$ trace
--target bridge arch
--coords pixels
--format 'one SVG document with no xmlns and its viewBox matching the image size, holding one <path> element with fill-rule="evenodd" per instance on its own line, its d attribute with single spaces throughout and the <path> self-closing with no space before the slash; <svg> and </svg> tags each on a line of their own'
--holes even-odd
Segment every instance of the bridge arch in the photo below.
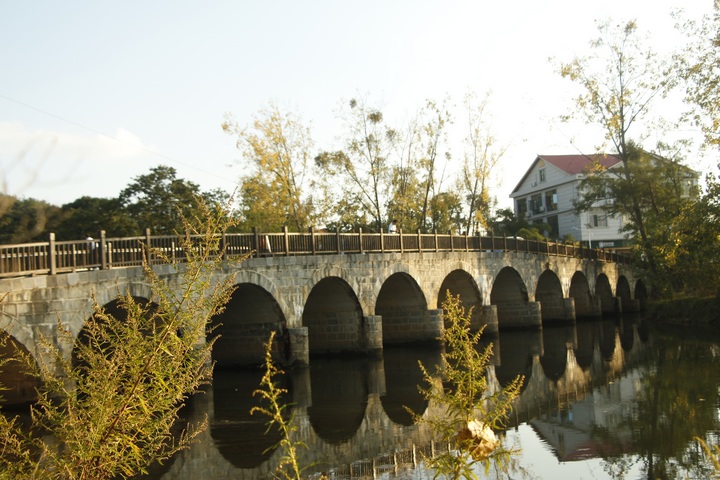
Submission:
<svg viewBox="0 0 720 480">
<path fill-rule="evenodd" d="M 541 306 L 541 313 L 543 322 L 555 320 L 566 320 L 567 318 L 563 293 L 561 282 L 556 273 L 549 269 L 545 269 L 539 277 L 537 283 L 535 293 L 535 301 L 540 302 Z"/>
<path fill-rule="evenodd" d="M 424 293 L 413 277 L 406 273 L 397 272 L 391 275 L 384 281 L 377 297 L 374 314 L 382 317 L 382 330 L 383 344 L 390 344 L 404 342 L 421 339 L 413 338 L 412 330 L 418 330 L 416 327 L 422 324 L 427 315 L 427 303 Z"/>
<path fill-rule="evenodd" d="M 460 302 L 466 313 L 472 308 L 471 320 L 471 329 L 478 330 L 483 324 L 482 294 L 479 287 L 472 276 L 467 271 L 460 269 L 454 269 L 443 280 L 438 293 L 438 308 L 441 308 L 443 304 L 448 297 L 448 293 L 453 296 L 459 296 Z"/>
<path fill-rule="evenodd" d="M 7 388 L 1 392 L 0 399 L 0 405 L 19 405 L 34 402 L 37 398 L 37 388 L 41 387 L 42 383 L 38 378 L 32 375 L 27 372 L 24 365 L 17 361 L 11 361 L 2 365 L 0 369 L 0 386 Z M 30 358 L 30 353 L 26 347 L 11 335 L 0 330 L 0 359 L 4 359 L 19 358 L 21 355 Z"/>
<path fill-rule="evenodd" d="M 316 354 L 337 353 L 345 351 L 358 352 L 363 350 L 362 339 L 363 312 L 357 296 L 349 284 L 340 277 L 326 277 L 321 280 L 313 287 L 308 296 L 302 315 L 302 323 L 308 330 L 309 351 L 311 355 Z"/>
<path fill-rule="evenodd" d="M 92 312 L 90 316 L 83 324 L 76 336 L 71 353 L 71 360 L 74 366 L 84 365 L 78 356 L 78 350 L 81 345 L 86 345 L 91 339 L 91 334 L 88 330 L 88 321 L 94 317 L 96 313 Z M 118 321 L 122 322 L 127 320 L 128 316 L 127 310 L 124 305 L 124 297 L 120 297 L 116 295 L 113 299 L 103 305 L 102 308 L 106 314 Z M 150 301 L 148 297 L 132 295 L 132 299 L 136 304 L 152 310 L 159 307 L 156 303 Z M 99 317 L 96 322 L 102 322 L 105 320 Z"/>
<path fill-rule="evenodd" d="M 624 312 L 628 309 L 632 303 L 632 298 L 630 285 L 627 279 L 623 274 L 618 277 L 616 288 L 616 297 L 622 300 L 620 304 Z"/>
<path fill-rule="evenodd" d="M 212 351 L 212 358 L 218 367 L 249 365 L 260 365 L 264 360 L 264 347 L 268 340 L 271 332 L 276 332 L 272 350 L 275 360 L 279 362 L 285 361 L 289 352 L 287 342 L 287 323 L 279 304 L 269 292 L 260 286 L 252 283 L 242 283 L 237 285 L 223 312 L 211 319 L 208 337 L 216 339 Z"/>
<path fill-rule="evenodd" d="M 491 303 L 497 307 L 498 324 L 500 329 L 511 327 L 527 327 L 534 326 L 541 327 L 541 320 L 537 303 L 533 302 L 535 309 L 530 308 L 528 292 L 521 275 L 512 267 L 506 266 L 501 269 L 495 278 L 490 296 Z"/>
<path fill-rule="evenodd" d="M 590 317 L 596 314 L 588 280 L 582 272 L 578 271 L 573 274 L 570 284 L 569 295 L 574 299 L 576 318 Z"/>
<path fill-rule="evenodd" d="M 608 277 L 603 273 L 597 275 L 595 296 L 599 300 L 602 314 L 615 314 L 615 301 L 610 283 Z"/>
</svg>

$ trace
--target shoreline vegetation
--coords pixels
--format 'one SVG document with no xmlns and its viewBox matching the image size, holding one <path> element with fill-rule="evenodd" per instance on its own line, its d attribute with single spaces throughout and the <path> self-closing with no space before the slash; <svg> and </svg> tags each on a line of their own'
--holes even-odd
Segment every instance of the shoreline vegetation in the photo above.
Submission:
<svg viewBox="0 0 720 480">
<path fill-rule="evenodd" d="M 690 297 L 686 298 L 654 301 L 649 304 L 646 315 L 655 326 L 661 329 L 666 328 L 674 329 L 679 328 L 685 329 L 690 328 L 692 332 L 704 332 L 720 334 L 720 296 L 709 296 L 707 297 Z"/>
</svg>

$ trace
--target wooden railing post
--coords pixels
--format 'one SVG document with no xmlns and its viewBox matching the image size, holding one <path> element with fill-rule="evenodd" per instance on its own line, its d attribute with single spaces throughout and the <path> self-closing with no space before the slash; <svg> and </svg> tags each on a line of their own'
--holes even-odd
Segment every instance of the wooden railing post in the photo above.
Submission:
<svg viewBox="0 0 720 480">
<path fill-rule="evenodd" d="M 424 251 L 423 250 L 422 240 L 421 231 L 420 229 L 417 229 L 417 233 L 418 251 L 420 252 Z"/>
<path fill-rule="evenodd" d="M 288 228 L 287 226 L 283 226 L 284 241 L 284 245 L 285 255 L 289 255 L 290 251 L 289 239 Z"/>
<path fill-rule="evenodd" d="M 358 231 L 359 249 L 360 253 L 363 253 L 363 244 L 362 231 L 362 227 L 359 227 Z"/>
<path fill-rule="evenodd" d="M 437 252 L 438 252 L 439 248 L 438 247 L 438 238 L 437 229 L 433 229 L 434 239 L 434 251 Z"/>
<path fill-rule="evenodd" d="M 382 229 L 380 232 L 380 247 L 381 253 L 383 253 L 385 252 L 384 245 L 384 237 L 385 235 Z"/>
<path fill-rule="evenodd" d="M 400 252 L 403 253 L 404 253 L 404 246 L 402 229 L 398 229 L 399 238 L 400 246 Z"/>
<path fill-rule="evenodd" d="M 55 275 L 57 268 L 56 261 L 55 238 L 55 234 L 51 232 L 49 235 L 49 246 L 48 244 L 49 265 L 50 275 Z"/>
<path fill-rule="evenodd" d="M 316 255 L 315 236 L 315 227 L 314 226 L 310 227 L 309 226 L 309 230 L 311 235 L 311 249 L 312 255 Z"/>
<path fill-rule="evenodd" d="M 340 228 L 338 227 L 336 227 L 336 243 L 337 253 L 340 254 L 342 253 L 341 242 Z"/>
<path fill-rule="evenodd" d="M 99 246 L 100 262 L 100 269 L 105 270 L 108 268 L 108 262 L 106 234 L 106 231 L 102 230 L 100 232 L 100 242 Z"/>
<path fill-rule="evenodd" d="M 152 255 L 150 250 L 151 246 L 151 229 L 146 227 L 145 232 L 145 246 L 148 264 L 151 265 L 152 263 Z"/>
<path fill-rule="evenodd" d="M 448 233 L 450 236 L 450 248 L 451 252 L 454 252 L 454 247 L 453 234 L 451 229 Z"/>
<path fill-rule="evenodd" d="M 254 236 L 254 241 L 253 239 L 254 245 L 255 256 L 257 259 L 260 255 L 260 237 L 258 228 L 255 225 L 252 229 Z"/>
</svg>

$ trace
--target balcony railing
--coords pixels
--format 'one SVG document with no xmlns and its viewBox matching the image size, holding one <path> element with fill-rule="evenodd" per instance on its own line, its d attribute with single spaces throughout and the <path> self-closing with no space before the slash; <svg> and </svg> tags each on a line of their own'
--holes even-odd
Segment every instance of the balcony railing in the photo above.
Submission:
<svg viewBox="0 0 720 480">
<path fill-rule="evenodd" d="M 402 233 L 393 234 L 379 233 L 348 233 L 310 230 L 302 233 L 290 232 L 286 229 L 282 232 L 227 233 L 222 235 L 226 258 L 308 255 L 375 253 L 446 252 L 520 252 L 543 255 L 573 257 L 625 264 L 630 264 L 630 257 L 613 252 L 568 244 L 523 239 L 511 237 L 493 237 L 445 234 Z M 165 263 L 164 256 L 172 260 L 182 261 L 185 255 L 182 245 L 183 237 L 171 235 L 151 236 L 149 229 L 144 236 L 107 238 L 102 231 L 99 239 L 88 240 L 55 241 L 54 233 L 49 234 L 49 241 L 11 245 L 0 245 L 0 277 L 53 274 L 86 270 L 142 266 L 147 245 L 164 255 L 151 255 L 148 261 L 151 265 Z"/>
</svg>

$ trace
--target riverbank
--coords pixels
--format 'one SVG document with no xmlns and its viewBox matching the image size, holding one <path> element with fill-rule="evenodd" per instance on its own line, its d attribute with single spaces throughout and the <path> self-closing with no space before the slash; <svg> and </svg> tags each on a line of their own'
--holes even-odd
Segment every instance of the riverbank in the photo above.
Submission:
<svg viewBox="0 0 720 480">
<path fill-rule="evenodd" d="M 647 316 L 653 324 L 659 327 L 680 327 L 711 331 L 715 333 L 720 333 L 720 297 L 705 297 L 703 298 L 690 298 L 675 300 L 656 301 L 648 305 Z"/>
</svg>

